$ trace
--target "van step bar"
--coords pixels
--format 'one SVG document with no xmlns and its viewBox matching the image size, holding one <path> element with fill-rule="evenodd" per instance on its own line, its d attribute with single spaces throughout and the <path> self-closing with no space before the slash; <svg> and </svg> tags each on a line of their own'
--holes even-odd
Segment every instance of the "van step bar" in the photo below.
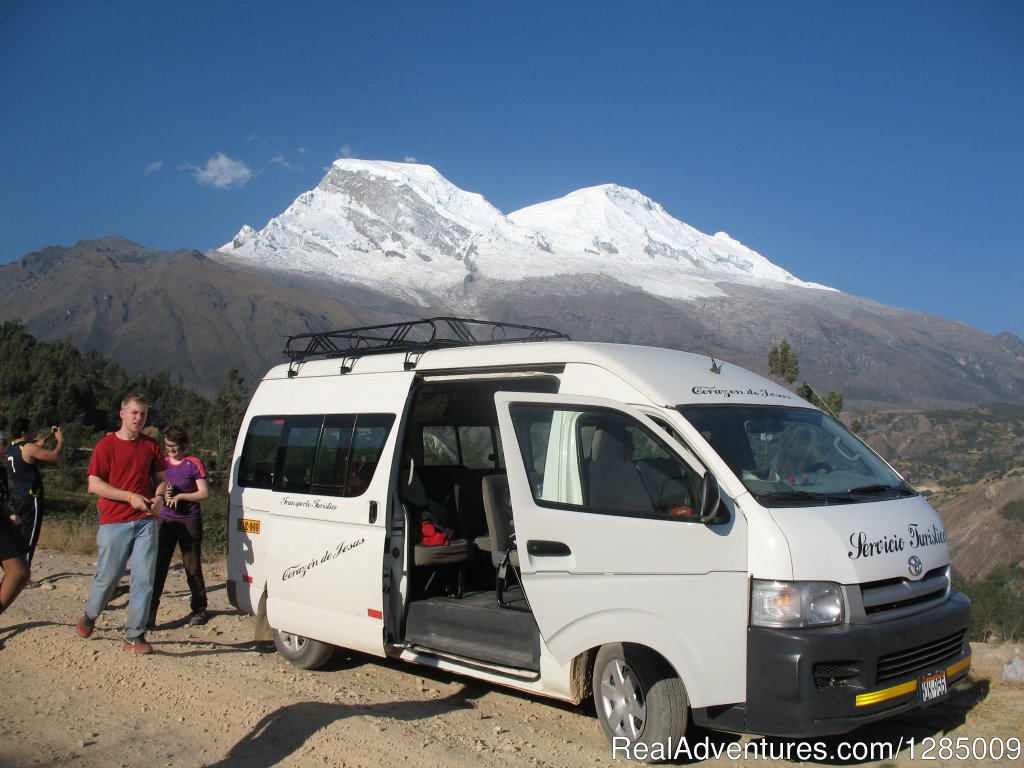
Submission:
<svg viewBox="0 0 1024 768">
<path fill-rule="evenodd" d="M 405 641 L 407 645 L 520 670 L 539 671 L 540 653 L 539 629 L 532 613 L 501 608 L 497 603 L 494 590 L 478 593 L 469 593 L 462 598 L 432 597 L 409 604 L 406 624 Z"/>
<path fill-rule="evenodd" d="M 558 340 L 570 340 L 570 336 L 551 329 L 501 322 L 449 317 L 437 317 L 427 319 L 323 332 L 301 334 L 288 337 L 285 354 L 294 364 L 315 358 L 338 358 L 355 359 L 366 355 L 406 351 L 412 354 L 440 348 Z M 414 367 L 414 363 L 407 359 L 406 368 Z"/>
</svg>

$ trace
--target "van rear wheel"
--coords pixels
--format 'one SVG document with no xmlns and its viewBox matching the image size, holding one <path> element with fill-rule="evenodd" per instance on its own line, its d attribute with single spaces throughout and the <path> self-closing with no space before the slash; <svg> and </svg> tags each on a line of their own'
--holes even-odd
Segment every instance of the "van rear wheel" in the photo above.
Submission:
<svg viewBox="0 0 1024 768">
<path fill-rule="evenodd" d="M 281 655 L 292 664 L 302 669 L 315 669 L 325 664 L 334 653 L 335 646 L 280 630 L 274 629 L 273 634 L 275 646 Z"/>
<path fill-rule="evenodd" d="M 647 757 L 659 749 L 673 750 L 686 733 L 688 701 L 683 683 L 664 659 L 643 646 L 616 643 L 602 646 L 596 657 L 592 681 L 594 701 L 600 723 L 610 743 L 620 747 L 625 742 L 631 751 L 635 745 L 645 745 Z"/>
</svg>

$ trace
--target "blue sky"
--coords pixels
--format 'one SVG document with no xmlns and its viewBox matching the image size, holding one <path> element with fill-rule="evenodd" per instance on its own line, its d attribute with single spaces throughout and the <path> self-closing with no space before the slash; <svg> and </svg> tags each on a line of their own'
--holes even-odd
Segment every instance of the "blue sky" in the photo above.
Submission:
<svg viewBox="0 0 1024 768">
<path fill-rule="evenodd" d="M 1017 0 L 857 2 L 703 0 L 591 2 L 527 1 L 297 2 L 80 2 L 73 0 L 1 0 L 0 16 L 0 263 L 48 245 L 119 234 L 152 248 L 206 250 L 229 241 L 244 223 L 259 228 L 319 180 L 334 159 L 343 156 L 430 164 L 460 188 L 480 193 L 504 213 L 609 181 L 637 189 L 704 233 L 724 231 L 799 277 L 884 303 L 962 321 L 988 332 L 1024 333 L 1024 5 Z"/>
</svg>

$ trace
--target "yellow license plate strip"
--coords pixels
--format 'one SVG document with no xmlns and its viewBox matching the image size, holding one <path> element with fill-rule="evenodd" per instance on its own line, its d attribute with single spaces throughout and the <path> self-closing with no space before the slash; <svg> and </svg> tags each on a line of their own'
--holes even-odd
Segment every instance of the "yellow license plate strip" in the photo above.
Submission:
<svg viewBox="0 0 1024 768">
<path fill-rule="evenodd" d="M 237 521 L 237 531 L 244 533 L 256 534 L 260 534 L 260 521 L 251 519 L 239 518 Z"/>
<path fill-rule="evenodd" d="M 918 680 L 913 680 L 899 685 L 873 692 L 857 695 L 855 703 L 856 707 L 867 706 L 908 694 L 916 692 L 918 685 Z M 951 678 L 970 666 L 972 658 L 966 658 L 946 669 L 947 680 Z"/>
</svg>

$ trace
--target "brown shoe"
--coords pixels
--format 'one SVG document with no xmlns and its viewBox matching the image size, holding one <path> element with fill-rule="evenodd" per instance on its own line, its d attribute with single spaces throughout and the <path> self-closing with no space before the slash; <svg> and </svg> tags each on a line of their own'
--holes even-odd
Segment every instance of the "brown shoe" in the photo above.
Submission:
<svg viewBox="0 0 1024 768">
<path fill-rule="evenodd" d="M 87 615 L 83 614 L 77 621 L 76 626 L 76 632 L 81 638 L 89 638 L 93 632 L 95 624 L 95 619 L 90 619 Z"/>
<path fill-rule="evenodd" d="M 123 650 L 130 650 L 138 654 L 148 654 L 153 652 L 153 646 L 146 641 L 144 635 L 141 635 L 135 638 L 126 638 L 123 644 Z"/>
</svg>

